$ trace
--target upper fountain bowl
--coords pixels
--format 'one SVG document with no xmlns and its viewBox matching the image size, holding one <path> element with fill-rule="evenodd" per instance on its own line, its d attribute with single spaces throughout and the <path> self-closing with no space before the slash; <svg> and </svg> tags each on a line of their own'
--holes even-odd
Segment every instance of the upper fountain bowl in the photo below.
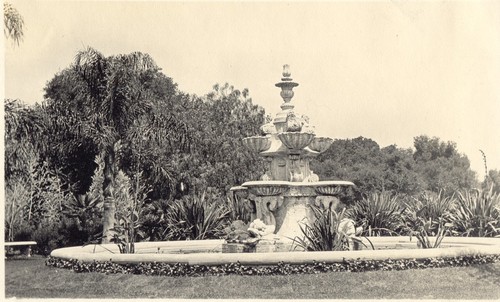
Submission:
<svg viewBox="0 0 500 302">
<path fill-rule="evenodd" d="M 283 132 L 278 134 L 278 137 L 285 146 L 290 149 L 295 150 L 301 150 L 310 144 L 313 139 L 315 135 L 313 133 L 293 132 Z"/>
<path fill-rule="evenodd" d="M 255 137 L 251 137 L 245 138 L 243 139 L 243 143 L 246 147 L 254 152 L 259 153 L 265 151 L 269 149 L 271 145 L 271 140 L 270 142 L 269 137 L 261 136 L 253 136 Z"/>
</svg>

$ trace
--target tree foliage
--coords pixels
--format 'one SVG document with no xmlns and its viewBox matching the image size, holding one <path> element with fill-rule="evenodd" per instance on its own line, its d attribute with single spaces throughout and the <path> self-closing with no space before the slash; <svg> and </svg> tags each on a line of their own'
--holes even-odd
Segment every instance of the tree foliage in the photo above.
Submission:
<svg viewBox="0 0 500 302">
<path fill-rule="evenodd" d="M 17 10 L 10 3 L 4 2 L 4 36 L 8 39 L 12 39 L 15 43 L 19 45 L 19 42 L 22 41 L 24 34 L 24 20 Z"/>
<path fill-rule="evenodd" d="M 181 178 L 186 179 L 199 193 L 207 187 L 217 188 L 223 192 L 227 191 L 230 187 L 248 180 L 255 179 L 263 170 L 263 163 L 243 146 L 242 139 L 259 132 L 259 128 L 265 121 L 264 109 L 252 103 L 247 90 L 240 91 L 225 83 L 224 86 L 215 85 L 213 91 L 204 97 L 192 100 L 192 107 L 187 110 L 190 125 L 189 129 L 192 137 L 193 146 L 189 155 L 184 158 L 184 169 Z"/>
<path fill-rule="evenodd" d="M 415 138 L 414 143 L 415 151 L 413 157 L 417 165 L 417 171 L 422 176 L 425 181 L 425 189 L 436 192 L 442 189 L 448 194 L 452 194 L 455 191 L 462 189 L 470 189 L 476 186 L 476 175 L 470 168 L 470 163 L 467 157 L 459 153 L 455 142 L 443 142 L 437 137 L 430 138 L 423 135 Z"/>
<path fill-rule="evenodd" d="M 176 93 L 176 87 L 170 79 L 162 75 L 152 58 L 146 54 L 135 52 L 125 55 L 105 56 L 95 49 L 89 47 L 77 53 L 74 63 L 51 81 L 46 88 L 47 102 L 58 122 L 55 126 L 56 131 L 63 129 L 64 133 L 54 135 L 65 140 L 59 144 L 63 153 L 71 154 L 70 150 L 77 152 L 87 147 L 85 162 L 90 165 L 96 153 L 96 149 L 104 154 L 103 186 L 104 202 L 104 240 L 111 239 L 110 231 L 113 227 L 115 206 L 113 198 L 113 184 L 120 164 L 115 153 L 131 147 L 131 134 L 136 133 L 135 128 L 142 127 L 144 140 L 168 139 L 172 133 L 177 136 L 182 134 L 173 119 L 172 115 L 165 115 L 170 112 L 164 110 L 154 111 L 165 98 Z M 137 121 L 149 121 L 146 125 Z M 87 186 L 90 174 L 86 172 L 87 178 Z M 75 145 L 82 148 L 74 150 Z M 157 134 L 168 134 L 162 136 Z M 160 90 L 159 85 L 163 86 Z"/>
<path fill-rule="evenodd" d="M 262 164 L 253 164 L 257 160 L 241 143 L 242 138 L 255 134 L 264 122 L 264 110 L 252 103 L 247 90 L 240 91 L 227 84 L 223 86 L 216 85 L 212 92 L 203 97 L 191 96 L 180 92 L 172 80 L 163 74 L 148 55 L 136 52 L 131 54 L 106 57 L 94 49 L 88 48 L 77 54 L 74 64 L 56 75 L 47 85 L 45 92 L 45 109 L 50 117 L 48 126 L 49 140 L 53 146 L 43 155 L 49 158 L 54 167 L 60 167 L 69 177 L 76 193 L 83 194 L 88 190 L 95 165 L 94 158 L 98 152 L 104 153 L 103 188 L 104 197 L 111 198 L 114 178 L 118 170 L 122 170 L 130 176 L 140 171 L 151 189 L 149 196 L 151 200 L 176 198 L 188 192 L 201 192 L 210 186 L 224 192 L 234 185 L 252 179 L 262 172 Z"/>
<path fill-rule="evenodd" d="M 391 191 L 408 195 L 415 195 L 426 190 L 436 192 L 444 190 L 448 195 L 459 189 L 469 189 L 476 186 L 475 173 L 471 170 L 468 158 L 464 155 L 459 154 L 455 143 L 450 142 L 446 143 L 442 142 L 437 138 L 430 138 L 426 136 L 415 137 L 414 145 L 415 149 L 405 149 L 392 145 L 382 148 L 373 140 L 361 137 L 353 139 L 335 140 L 329 149 L 312 162 L 312 169 L 323 179 L 340 179 L 353 181 L 362 195 L 366 195 L 373 192 Z"/>
</svg>

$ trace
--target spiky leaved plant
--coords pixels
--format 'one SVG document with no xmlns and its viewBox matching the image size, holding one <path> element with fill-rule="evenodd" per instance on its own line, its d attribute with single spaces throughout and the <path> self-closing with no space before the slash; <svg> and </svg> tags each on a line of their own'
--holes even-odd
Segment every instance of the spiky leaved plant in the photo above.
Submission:
<svg viewBox="0 0 500 302">
<path fill-rule="evenodd" d="M 294 243 L 296 247 L 308 251 L 328 251 L 349 250 L 349 241 L 347 235 L 342 232 L 339 228 L 339 225 L 345 215 L 345 209 L 338 213 L 330 208 L 325 209 L 312 204 L 308 205 L 313 213 L 314 221 L 312 224 L 303 224 L 299 225 L 303 236 L 294 238 Z"/>
<path fill-rule="evenodd" d="M 446 196 L 440 191 L 439 193 L 425 192 L 416 198 L 412 198 L 405 203 L 405 208 L 403 212 L 403 220 L 405 227 L 405 231 L 410 237 L 414 236 L 417 238 L 419 246 L 423 248 L 435 248 L 439 247 L 444 237 L 450 233 L 451 223 L 451 210 L 455 202 L 454 196 Z M 435 240 L 431 243 L 430 236 L 435 236 Z"/>
<path fill-rule="evenodd" d="M 229 211 L 226 204 L 217 196 L 204 192 L 200 195 L 185 195 L 182 199 L 173 201 L 168 209 L 166 216 L 167 226 L 167 230 L 165 236 L 167 240 L 180 240 L 191 239 L 195 240 L 202 239 L 211 239 L 218 238 L 223 235 L 224 228 L 228 225 Z"/>
<path fill-rule="evenodd" d="M 452 211 L 451 216 L 453 222 L 454 228 L 453 232 L 457 235 L 461 236 L 488 237 L 500 236 L 500 194 L 493 192 L 493 186 L 491 186 L 489 190 L 473 190 L 458 192 L 458 199 Z"/>
<path fill-rule="evenodd" d="M 418 211 L 406 211 L 403 220 L 405 225 L 406 233 L 410 236 L 410 240 L 414 236 L 417 238 L 419 246 L 425 249 L 430 248 L 438 248 L 445 236 L 449 234 L 452 224 L 448 222 L 445 222 L 443 218 L 441 217 L 435 220 L 431 218 L 427 218 L 422 216 L 422 210 Z M 429 237 L 431 236 L 435 236 L 435 240 L 432 242 Z"/>
<path fill-rule="evenodd" d="M 394 195 L 388 192 L 384 192 L 380 193 L 374 193 L 353 204 L 345 214 L 354 221 L 362 222 L 367 228 L 363 231 L 364 235 L 372 236 L 387 235 L 395 235 L 403 229 L 402 218 L 403 209 L 398 195 Z"/>
</svg>

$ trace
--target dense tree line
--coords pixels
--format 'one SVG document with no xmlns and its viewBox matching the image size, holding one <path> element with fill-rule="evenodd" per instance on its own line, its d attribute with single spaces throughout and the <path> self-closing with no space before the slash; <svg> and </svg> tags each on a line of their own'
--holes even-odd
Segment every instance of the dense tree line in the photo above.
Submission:
<svg viewBox="0 0 500 302">
<path fill-rule="evenodd" d="M 470 162 L 466 156 L 458 152 L 455 142 L 442 142 L 439 138 L 422 135 L 414 138 L 414 149 L 397 148 L 396 144 L 381 148 L 374 140 L 361 137 L 353 139 L 341 139 L 335 140 L 329 149 L 312 162 L 311 167 L 322 179 L 338 179 L 351 180 L 356 184 L 358 192 L 366 195 L 370 193 L 389 191 L 400 194 L 415 195 L 425 191 L 431 191 L 436 192 L 443 191 L 447 194 L 451 194 L 460 189 L 470 189 L 478 186 L 476 175 L 470 168 Z M 492 171 L 492 176 L 496 172 Z"/>
</svg>

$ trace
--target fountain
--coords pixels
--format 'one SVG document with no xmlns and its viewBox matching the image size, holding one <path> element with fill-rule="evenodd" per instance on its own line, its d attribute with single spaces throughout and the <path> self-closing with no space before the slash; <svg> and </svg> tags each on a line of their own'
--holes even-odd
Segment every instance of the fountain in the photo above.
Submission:
<svg viewBox="0 0 500 302">
<path fill-rule="evenodd" d="M 314 217 L 308 205 L 313 204 L 327 208 L 336 208 L 340 203 L 338 195 L 354 185 L 351 181 L 319 181 L 319 176 L 310 170 L 309 163 L 312 158 L 327 150 L 333 141 L 331 138 L 321 137 L 316 137 L 314 127 L 309 124 L 309 120 L 305 115 L 299 116 L 294 111 L 294 106 L 291 101 L 294 95 L 293 88 L 299 85 L 292 80 L 288 65 L 284 65 L 282 81 L 275 85 L 282 89 L 280 94 L 284 101 L 281 105 L 281 110 L 270 123 L 261 126 L 261 135 L 243 139 L 243 143 L 247 148 L 263 157 L 268 164 L 267 170 L 260 180 L 246 182 L 239 186 L 231 188 L 236 196 L 250 203 L 255 210 L 252 216 L 253 219 L 261 219 L 265 224 L 275 226 L 275 237 L 290 246 L 292 241 L 295 237 L 303 235 L 300 229 L 300 223 L 312 223 Z"/>
</svg>

